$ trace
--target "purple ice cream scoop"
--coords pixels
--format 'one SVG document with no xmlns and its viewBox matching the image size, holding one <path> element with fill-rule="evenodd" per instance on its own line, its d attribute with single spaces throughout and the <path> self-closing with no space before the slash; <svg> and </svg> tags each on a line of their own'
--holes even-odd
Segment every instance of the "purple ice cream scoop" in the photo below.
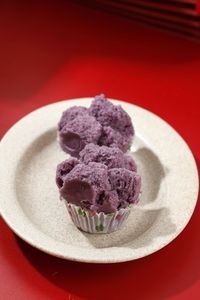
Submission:
<svg viewBox="0 0 200 300">
<path fill-rule="evenodd" d="M 60 189 L 60 193 L 61 197 L 67 200 L 68 202 L 84 208 L 88 209 L 92 211 L 98 211 L 100 207 L 103 207 L 105 211 L 109 212 L 117 209 L 118 203 L 118 199 L 114 197 L 114 193 L 111 191 L 111 187 L 109 182 L 108 177 L 107 167 L 102 164 L 92 162 L 87 165 L 81 163 L 75 166 L 73 170 L 66 175 L 64 181 L 63 185 Z"/>
<path fill-rule="evenodd" d="M 124 153 L 129 148 L 134 134 L 134 130 L 130 118 L 121 106 L 114 105 L 106 99 L 104 95 L 96 96 L 89 109 L 84 107 L 76 106 L 70 108 L 63 112 L 62 116 L 58 124 L 59 141 L 62 149 L 73 156 L 78 157 L 81 150 L 89 143 L 91 143 L 113 147 L 119 147 Z"/>
<path fill-rule="evenodd" d="M 138 199 L 141 187 L 141 178 L 136 172 L 132 172 L 126 169 L 114 168 L 108 171 L 109 179 L 111 186 L 112 190 L 116 190 L 117 192 L 120 204 L 120 208 L 124 208 L 128 206 L 130 204 L 136 203 Z"/>
<path fill-rule="evenodd" d="M 113 168 L 111 167 L 117 165 L 113 162 L 104 160 L 102 155 L 98 156 L 101 157 L 98 162 L 96 162 L 93 153 L 91 161 L 87 152 L 87 163 L 79 162 L 77 159 L 71 158 L 58 165 L 56 176 L 56 182 L 59 189 L 61 198 L 65 199 L 69 203 L 71 203 L 81 207 L 81 208 L 96 212 L 100 212 L 109 213 L 114 212 L 119 209 L 127 207 L 129 204 L 136 203 L 138 199 L 141 185 L 140 176 L 135 172 L 130 170 L 134 164 L 127 163 L 129 169 L 117 167 Z M 121 158 L 121 162 L 117 166 L 126 164 Z M 81 161 L 84 157 L 86 161 L 86 156 L 81 155 Z M 87 145 L 86 152 L 91 145 Z"/>
<path fill-rule="evenodd" d="M 74 119 L 79 116 L 83 116 L 87 114 L 88 114 L 88 109 L 84 107 L 78 106 L 74 106 L 70 108 L 63 112 L 60 120 L 58 124 L 58 130 L 61 131 L 64 126 Z"/>
<path fill-rule="evenodd" d="M 59 138 L 60 144 L 62 148 L 65 152 L 67 152 L 73 156 L 77 157 L 79 156 L 79 152 L 84 148 L 86 144 L 91 143 L 92 143 L 96 144 L 98 141 L 101 135 L 102 129 L 101 125 L 97 122 L 95 118 L 86 114 L 84 115 L 79 115 L 76 117 L 67 122 L 66 123 L 62 128 L 59 133 Z"/>
<path fill-rule="evenodd" d="M 119 148 L 115 147 L 100 146 L 92 144 L 89 144 L 85 146 L 85 147 L 80 153 L 80 161 L 85 164 L 87 164 L 91 162 L 96 162 L 101 163 L 105 165 L 110 169 L 111 168 L 123 168 L 127 169 L 131 171 L 136 171 L 137 169 L 136 165 L 133 159 L 128 155 L 123 153 Z"/>
<path fill-rule="evenodd" d="M 79 164 L 79 160 L 75 158 L 69 158 L 61 163 L 57 166 L 56 175 L 56 183 L 59 188 L 62 188 L 64 181 L 65 176 L 78 164 Z"/>
<path fill-rule="evenodd" d="M 114 105 L 106 99 L 107 98 L 103 95 L 96 96 L 91 105 L 89 109 L 89 114 L 95 117 L 98 122 L 102 125 L 103 130 L 99 142 L 100 145 L 113 146 L 118 146 L 123 152 L 127 151 L 131 144 L 132 139 L 134 134 L 134 129 L 132 124 L 131 119 L 127 113 L 123 109 L 120 105 Z"/>
</svg>

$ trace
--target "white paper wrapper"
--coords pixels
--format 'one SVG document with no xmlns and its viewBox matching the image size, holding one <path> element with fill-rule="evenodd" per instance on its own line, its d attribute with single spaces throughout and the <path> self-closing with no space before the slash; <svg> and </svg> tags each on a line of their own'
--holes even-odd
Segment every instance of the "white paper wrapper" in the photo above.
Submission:
<svg viewBox="0 0 200 300">
<path fill-rule="evenodd" d="M 106 214 L 102 212 L 98 213 L 94 213 L 83 209 L 73 204 L 69 203 L 65 201 L 67 208 L 72 220 L 76 226 L 77 227 L 82 230 L 86 232 L 93 233 L 110 233 L 112 232 L 120 229 L 123 223 L 127 218 L 130 214 L 131 206 L 119 210 L 113 213 L 107 214 Z"/>
</svg>

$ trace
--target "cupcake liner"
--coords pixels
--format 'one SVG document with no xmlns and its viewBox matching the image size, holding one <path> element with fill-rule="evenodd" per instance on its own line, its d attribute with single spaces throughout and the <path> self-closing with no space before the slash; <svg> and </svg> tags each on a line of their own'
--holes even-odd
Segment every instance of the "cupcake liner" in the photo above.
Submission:
<svg viewBox="0 0 200 300">
<path fill-rule="evenodd" d="M 98 213 L 85 210 L 80 207 L 65 201 L 67 208 L 68 211 L 74 224 L 80 229 L 86 232 L 93 233 L 101 234 L 104 233 L 110 233 L 114 231 L 119 230 L 124 222 L 128 217 L 130 213 L 131 207 L 132 206 L 130 206 L 126 208 L 119 209 L 118 211 L 112 213 L 106 214 L 102 212 Z"/>
</svg>

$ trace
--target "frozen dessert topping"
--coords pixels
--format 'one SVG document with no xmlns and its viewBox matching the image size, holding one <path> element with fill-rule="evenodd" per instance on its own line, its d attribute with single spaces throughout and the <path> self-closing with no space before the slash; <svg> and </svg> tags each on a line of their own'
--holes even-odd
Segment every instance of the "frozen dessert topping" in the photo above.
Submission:
<svg viewBox="0 0 200 300">
<path fill-rule="evenodd" d="M 78 157 L 80 151 L 84 148 L 86 144 L 91 143 L 97 143 L 101 135 L 101 133 L 102 129 L 100 124 L 95 120 L 95 118 L 87 114 L 85 115 L 80 115 L 73 119 L 69 121 L 63 126 L 59 136 L 60 138 L 60 144 L 63 150 L 69 153 L 74 156 Z"/>
<path fill-rule="evenodd" d="M 135 171 L 135 164 L 131 157 L 125 154 L 116 148 L 101 147 L 89 144 L 80 155 L 80 162 L 77 159 L 71 158 L 59 164 L 57 168 L 56 181 L 60 192 L 60 196 L 68 202 L 92 211 L 108 213 L 113 212 L 120 208 L 124 208 L 133 203 L 137 202 L 139 196 L 141 184 L 140 176 Z"/>
<path fill-rule="evenodd" d="M 72 107 L 63 112 L 62 116 L 58 124 L 58 130 L 59 142 L 62 149 L 73 156 L 57 166 L 56 177 L 56 181 L 60 194 L 61 198 L 84 209 L 96 212 L 112 213 L 121 208 L 125 208 L 138 201 L 141 187 L 141 179 L 137 172 L 137 167 L 134 161 L 130 155 L 124 153 L 129 149 L 134 135 L 134 129 L 131 120 L 129 116 L 120 105 L 115 105 L 106 99 L 104 95 L 99 95 L 94 98 L 89 108 L 77 106 Z"/>
<path fill-rule="evenodd" d="M 79 116 L 83 116 L 88 113 L 86 112 L 88 111 L 87 108 L 80 106 L 74 106 L 64 111 L 58 124 L 58 130 L 60 131 L 66 124 L 74 119 Z"/>
<path fill-rule="evenodd" d="M 88 109 L 84 107 L 76 106 L 70 108 L 63 112 L 62 116 L 58 124 L 59 139 L 62 149 L 72 155 L 78 157 L 81 150 L 89 143 L 91 143 L 113 147 L 117 147 L 125 152 L 130 146 L 134 134 L 134 130 L 129 115 L 125 112 L 121 106 L 112 104 L 111 102 L 106 99 L 104 95 L 100 95 L 95 97 Z"/>
<path fill-rule="evenodd" d="M 85 147 L 80 153 L 80 161 L 86 164 L 90 162 L 96 162 L 104 164 L 109 168 L 125 168 L 131 171 L 136 171 L 137 168 L 135 163 L 133 159 L 128 155 L 123 153 L 119 148 L 115 147 L 100 146 L 92 144 L 89 144 L 85 146 Z"/>
</svg>

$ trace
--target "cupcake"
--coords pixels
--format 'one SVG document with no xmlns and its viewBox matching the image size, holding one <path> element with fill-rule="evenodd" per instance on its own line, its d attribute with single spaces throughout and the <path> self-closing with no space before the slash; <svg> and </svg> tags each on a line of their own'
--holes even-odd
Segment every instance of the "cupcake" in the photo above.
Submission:
<svg viewBox="0 0 200 300">
<path fill-rule="evenodd" d="M 100 95 L 95 97 L 88 109 L 83 107 L 75 106 L 66 110 L 63 114 L 58 124 L 58 135 L 61 148 L 66 152 L 75 157 L 79 157 L 79 153 L 87 144 L 92 143 L 98 145 L 103 145 L 111 147 L 117 147 L 124 152 L 126 152 L 130 146 L 134 135 L 134 129 L 129 116 L 120 105 L 115 105 L 106 99 L 104 95 Z"/>
<path fill-rule="evenodd" d="M 92 144 L 88 144 L 80 153 L 80 159 L 70 158 L 58 165 L 56 175 L 56 182 L 59 189 L 61 199 L 65 201 L 68 211 L 75 225 L 82 230 L 91 233 L 109 233 L 120 228 L 130 212 L 131 206 L 138 202 L 141 184 L 141 179 L 136 170 L 136 165 L 132 158 L 123 152 L 118 148 L 114 147 L 100 146 Z"/>
</svg>

